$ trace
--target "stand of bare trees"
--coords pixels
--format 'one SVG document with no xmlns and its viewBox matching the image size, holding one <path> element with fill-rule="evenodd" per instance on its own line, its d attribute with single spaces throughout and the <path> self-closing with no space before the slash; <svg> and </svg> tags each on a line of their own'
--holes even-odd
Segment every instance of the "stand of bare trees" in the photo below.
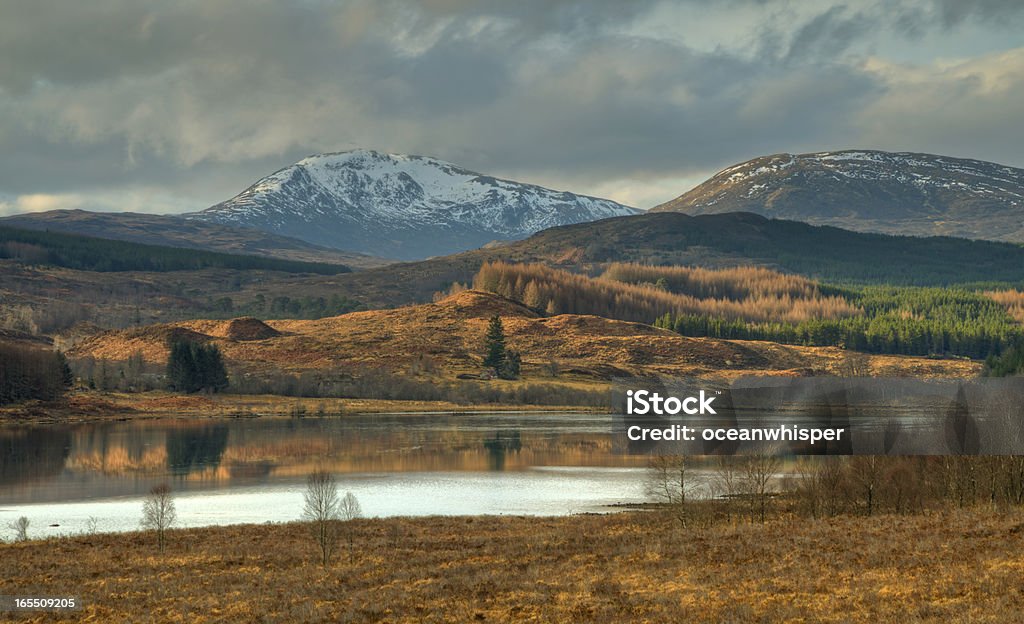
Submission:
<svg viewBox="0 0 1024 624">
<path fill-rule="evenodd" d="M 32 399 L 51 400 L 60 398 L 71 383 L 71 372 L 63 355 L 58 352 L 35 346 L 0 343 L 0 405 Z"/>
<path fill-rule="evenodd" d="M 996 510 L 1024 506 L 1024 456 L 817 456 L 785 458 L 769 453 L 751 455 L 706 457 L 688 456 L 653 457 L 649 465 L 646 492 L 681 527 L 700 526 L 723 520 L 731 521 L 745 516 L 749 522 L 760 522 L 779 513 L 814 518 L 826 518 L 846 514 L 866 515 L 920 513 L 928 509 L 963 508 L 984 505 Z"/>
<path fill-rule="evenodd" d="M 674 316 L 695 315 L 753 322 L 797 322 L 812 319 L 836 319 L 863 315 L 863 311 L 839 296 L 822 294 L 815 284 L 801 278 L 794 278 L 764 269 L 748 268 L 713 270 L 676 267 L 665 269 L 635 265 L 616 265 L 604 276 L 595 278 L 551 268 L 542 264 L 515 264 L 498 261 L 485 263 L 474 278 L 473 287 L 513 299 L 547 315 L 566 314 L 590 314 L 622 320 L 650 323 L 667 313 Z"/>
<path fill-rule="evenodd" d="M 771 500 L 777 493 L 776 483 L 781 466 L 781 459 L 773 453 L 765 452 L 739 456 L 720 456 L 709 462 L 709 458 L 680 455 L 654 456 L 650 460 L 646 493 L 683 528 L 708 524 L 717 516 L 725 515 L 730 520 L 739 510 L 738 503 L 744 503 L 751 521 L 764 521 L 769 511 Z M 711 499 L 717 503 L 713 509 L 707 504 Z"/>
<path fill-rule="evenodd" d="M 985 504 L 998 508 L 1021 504 L 1024 500 L 1024 458 L 1012 456 L 951 456 L 933 457 L 856 456 L 807 458 L 799 461 L 792 493 L 800 511 L 811 517 L 832 517 L 846 512 L 870 516 L 879 513 L 902 514 L 920 512 L 927 508 L 964 507 Z"/>
<path fill-rule="evenodd" d="M 698 496 L 703 486 L 691 471 L 691 460 L 685 455 L 652 456 L 649 466 L 649 476 L 646 486 L 646 493 L 660 504 L 679 524 L 681 528 L 687 528 L 693 521 L 692 515 L 696 512 L 692 502 Z"/>
</svg>

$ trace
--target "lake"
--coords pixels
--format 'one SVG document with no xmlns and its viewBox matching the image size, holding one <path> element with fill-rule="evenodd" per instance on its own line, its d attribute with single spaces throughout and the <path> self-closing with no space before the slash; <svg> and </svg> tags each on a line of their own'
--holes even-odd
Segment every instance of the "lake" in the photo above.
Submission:
<svg viewBox="0 0 1024 624">
<path fill-rule="evenodd" d="M 179 527 L 227 524 L 294 521 L 301 517 L 305 476 L 319 467 L 333 472 L 343 495 L 348 490 L 357 496 L 366 516 L 494 514 L 549 515 L 607 511 L 610 504 L 642 502 L 645 458 L 614 453 L 612 446 L 613 416 L 606 414 L 500 412 L 496 413 L 376 414 L 316 418 L 199 420 L 191 419 L 146 420 L 0 428 L 0 535 L 13 536 L 7 525 L 22 515 L 30 518 L 30 537 L 85 532 L 93 523 L 98 531 L 124 531 L 138 529 L 144 495 L 156 484 L 167 482 L 175 493 Z"/>
</svg>

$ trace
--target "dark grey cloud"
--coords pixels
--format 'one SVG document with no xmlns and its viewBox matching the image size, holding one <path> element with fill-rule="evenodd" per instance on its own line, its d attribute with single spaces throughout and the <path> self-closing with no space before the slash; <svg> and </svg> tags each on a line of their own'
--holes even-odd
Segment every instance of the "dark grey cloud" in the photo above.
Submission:
<svg viewBox="0 0 1024 624">
<path fill-rule="evenodd" d="M 947 27 L 953 27 L 967 20 L 976 19 L 995 23 L 1004 28 L 1018 26 L 1024 18 L 1024 4 L 1017 0 L 934 0 L 934 5 L 943 24 Z"/>
<path fill-rule="evenodd" d="M 856 42 L 862 40 L 865 34 L 878 25 L 878 17 L 859 12 L 850 12 L 845 5 L 831 6 L 801 26 L 796 31 L 792 38 L 787 55 L 788 60 L 826 59 L 831 60 L 844 53 Z"/>
<path fill-rule="evenodd" d="M 992 39 L 1011 37 L 1024 3 L 882 0 L 842 3 L 794 3 L 777 0 L 721 3 L 599 0 L 352 0 L 160 2 L 153 0 L 94 0 L 89 3 L 0 1 L 0 197 L 32 196 L 35 207 L 47 205 L 43 194 L 93 207 L 159 195 L 153 207 L 195 208 L 227 198 L 258 177 L 311 153 L 363 147 L 435 155 L 472 168 L 578 190 L 616 193 L 615 179 L 629 185 L 696 176 L 763 153 L 858 147 L 939 151 L 1024 165 L 1016 147 L 1024 137 L 1019 121 L 1024 59 L 1011 44 L 993 50 Z M 949 41 L 986 51 L 950 62 Z M 918 45 L 912 60 L 886 56 L 889 49 Z M 0 212 L 21 205 L 0 198 Z M 626 188 L 621 196 L 644 196 Z"/>
</svg>

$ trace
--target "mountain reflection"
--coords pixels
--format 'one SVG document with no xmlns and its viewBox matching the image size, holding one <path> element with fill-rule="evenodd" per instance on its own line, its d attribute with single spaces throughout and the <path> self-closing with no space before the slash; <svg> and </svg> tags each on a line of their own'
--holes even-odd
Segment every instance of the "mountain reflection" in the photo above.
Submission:
<svg viewBox="0 0 1024 624">
<path fill-rule="evenodd" d="M 566 414 L 366 415 L 303 419 L 244 419 L 225 421 L 164 420 L 64 425 L 0 430 L 0 504 L 25 503 L 144 494 L 153 484 L 168 480 L 177 491 L 263 484 L 275 481 L 300 481 L 318 466 L 339 474 L 466 471 L 519 471 L 535 466 L 627 467 L 644 465 L 644 458 L 613 454 L 609 415 Z"/>
</svg>

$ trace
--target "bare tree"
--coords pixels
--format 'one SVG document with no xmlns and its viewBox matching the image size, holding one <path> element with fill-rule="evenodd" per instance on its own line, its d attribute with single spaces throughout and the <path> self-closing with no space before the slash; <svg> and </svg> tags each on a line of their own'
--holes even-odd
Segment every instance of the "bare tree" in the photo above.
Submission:
<svg viewBox="0 0 1024 624">
<path fill-rule="evenodd" d="M 781 466 L 781 461 L 771 448 L 754 452 L 745 457 L 743 481 L 745 490 L 751 501 L 751 513 L 752 519 L 756 515 L 763 524 L 765 520 L 768 501 L 772 494 L 771 482 L 776 476 Z"/>
<path fill-rule="evenodd" d="M 743 494 L 742 467 L 738 457 L 729 455 L 720 455 L 715 459 L 715 473 L 712 483 L 713 493 L 722 501 L 721 505 L 725 512 L 727 521 L 732 521 L 737 499 Z"/>
<path fill-rule="evenodd" d="M 796 481 L 794 491 L 798 500 L 804 508 L 804 512 L 809 516 L 816 519 L 822 514 L 822 465 L 819 457 L 804 457 L 797 460 L 795 469 Z"/>
<path fill-rule="evenodd" d="M 144 528 L 155 531 L 157 535 L 158 546 L 160 553 L 164 551 L 166 539 L 166 530 L 176 522 L 176 511 L 171 488 L 165 483 L 153 487 L 143 505 L 143 516 L 141 524 Z"/>
<path fill-rule="evenodd" d="M 354 532 L 351 521 L 362 517 L 363 515 L 361 507 L 355 495 L 348 491 L 340 502 L 339 509 L 339 513 L 340 519 L 344 521 L 346 529 L 346 534 L 349 547 L 349 557 L 351 563 L 354 559 Z"/>
<path fill-rule="evenodd" d="M 26 541 L 29 539 L 28 534 L 28 529 L 30 525 L 29 519 L 24 516 L 20 516 L 17 520 L 10 523 L 9 528 L 15 532 L 15 541 Z"/>
<path fill-rule="evenodd" d="M 326 567 L 336 547 L 338 539 L 338 521 L 340 517 L 342 503 L 339 499 L 337 484 L 332 475 L 324 470 L 316 470 L 307 477 L 307 487 L 304 497 L 304 505 L 303 518 L 312 523 L 312 530 L 313 536 L 321 551 L 321 564 Z M 355 502 L 356 510 L 358 510 L 358 502 Z"/>
<path fill-rule="evenodd" d="M 871 516 L 875 509 L 879 489 L 883 482 L 883 458 L 875 455 L 853 456 L 849 462 L 849 474 L 851 482 L 856 491 L 863 497 L 866 515 Z"/>
<path fill-rule="evenodd" d="M 651 458 L 649 465 L 649 472 L 646 488 L 647 494 L 662 504 L 665 509 L 680 523 L 681 527 L 686 528 L 691 520 L 690 501 L 699 489 L 699 485 L 690 474 L 690 463 L 685 455 L 659 455 Z"/>
<path fill-rule="evenodd" d="M 846 468 L 849 462 L 847 457 L 837 456 L 823 456 L 818 459 L 818 471 L 817 480 L 820 487 L 824 513 L 831 517 L 837 516 L 844 509 L 844 491 L 846 487 Z"/>
</svg>

